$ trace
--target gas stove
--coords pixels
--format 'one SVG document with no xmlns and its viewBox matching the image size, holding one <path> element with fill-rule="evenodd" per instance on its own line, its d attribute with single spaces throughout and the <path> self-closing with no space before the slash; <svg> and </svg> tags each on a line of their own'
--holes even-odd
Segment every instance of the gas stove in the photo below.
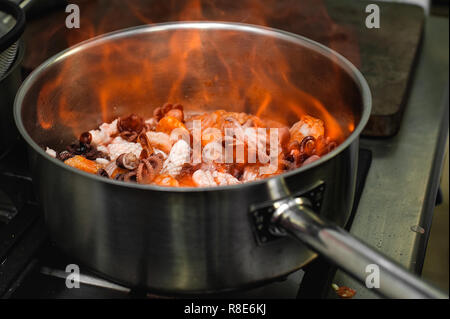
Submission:
<svg viewBox="0 0 450 319">
<path fill-rule="evenodd" d="M 382 139 L 362 138 L 361 143 L 357 189 L 352 215 L 346 228 L 355 236 L 360 237 L 417 274 L 421 272 L 436 196 L 448 126 L 448 73 L 448 30 L 448 20 L 433 17 L 424 19 L 423 14 L 412 8 L 401 10 L 403 16 L 398 16 L 397 4 L 381 4 L 387 24 L 379 33 L 357 28 L 360 15 L 348 13 L 359 11 L 350 1 L 325 0 L 331 19 L 344 26 L 329 36 L 326 28 L 310 28 L 319 19 L 326 18 L 324 24 L 330 23 L 328 14 L 309 15 L 311 6 L 305 5 L 306 10 L 291 10 L 290 19 L 280 14 L 271 21 L 270 26 L 302 34 L 334 48 L 358 66 L 369 81 L 374 98 L 375 115 L 367 135 L 391 137 Z M 4 298 L 175 298 L 180 296 L 162 296 L 141 287 L 127 287 L 104 278 L 80 264 L 81 275 L 81 288 L 68 288 L 66 266 L 77 262 L 60 251 L 47 235 L 43 215 L 34 194 L 32 179 L 28 170 L 24 143 L 18 140 L 15 146 L 0 155 L 0 296 Z M 330 287 L 333 282 L 357 289 L 356 297 L 373 298 L 374 293 L 365 289 L 319 256 L 307 266 L 278 281 L 255 289 L 212 296 L 223 298 L 332 298 L 336 296 Z M 50 4 L 43 11 L 31 7 L 28 13 L 30 20 L 24 38 L 28 49 L 22 64 L 22 73 L 25 77 L 46 58 L 69 46 L 66 36 L 53 29 L 54 24 L 63 24 L 65 1 L 42 1 Z M 101 7 L 107 5 L 102 1 L 91 1 L 84 11 L 91 17 L 98 17 L 92 3 L 97 3 L 117 25 L 101 24 L 105 32 L 132 25 L 177 20 L 179 15 L 170 15 L 166 6 L 150 11 L 153 20 L 143 21 L 141 14 L 135 22 L 127 14 L 121 19 L 115 19 L 113 7 L 108 1 L 108 10 Z M 393 49 L 388 52 L 403 52 L 406 44 L 417 49 L 409 55 L 385 56 L 382 42 Z M 412 16 L 421 20 L 410 33 L 396 32 L 395 25 L 400 21 L 406 26 L 401 30 L 407 30 Z M 69 35 L 78 32 L 73 38 L 79 41 L 94 35 L 80 32 L 87 29 L 65 30 Z M 385 70 L 395 73 L 396 82 L 388 86 L 384 85 Z M 259 23 L 244 16 L 237 16 L 245 23 Z M 53 46 L 41 50 L 41 44 L 51 42 Z M 298 18 L 298 14 L 307 14 L 311 20 Z M 359 41 L 359 54 L 355 54 L 355 44 Z M 188 8 L 196 14 L 196 7 Z M 380 44 L 373 52 L 374 43 Z M 243 14 L 235 7 L 235 12 Z M 425 24 L 423 39 L 422 28 Z M 129 3 L 141 3 L 137 0 Z"/>
</svg>

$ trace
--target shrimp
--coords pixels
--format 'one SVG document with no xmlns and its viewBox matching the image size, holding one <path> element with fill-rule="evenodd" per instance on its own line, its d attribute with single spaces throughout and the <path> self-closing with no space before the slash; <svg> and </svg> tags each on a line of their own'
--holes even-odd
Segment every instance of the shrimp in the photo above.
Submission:
<svg viewBox="0 0 450 319">
<path fill-rule="evenodd" d="M 197 170 L 193 173 L 192 178 L 196 186 L 202 187 L 217 186 L 217 184 L 214 179 L 210 171 L 206 170 L 198 169 L 200 170 Z"/>
<path fill-rule="evenodd" d="M 170 137 L 168 134 L 161 132 L 156 132 L 150 131 L 145 133 L 148 143 L 153 147 L 161 150 L 166 154 L 170 152 L 172 145 L 171 140 L 170 142 Z"/>
<path fill-rule="evenodd" d="M 325 133 L 324 124 L 322 120 L 306 115 L 301 118 L 302 119 L 294 124 L 290 129 L 290 141 L 296 141 L 300 142 L 307 136 L 312 136 L 316 139 L 322 136 L 323 137 Z"/>
<path fill-rule="evenodd" d="M 214 171 L 212 174 L 217 185 L 231 185 L 238 184 L 240 183 L 238 179 L 237 179 L 233 176 L 231 174 Z"/>
</svg>

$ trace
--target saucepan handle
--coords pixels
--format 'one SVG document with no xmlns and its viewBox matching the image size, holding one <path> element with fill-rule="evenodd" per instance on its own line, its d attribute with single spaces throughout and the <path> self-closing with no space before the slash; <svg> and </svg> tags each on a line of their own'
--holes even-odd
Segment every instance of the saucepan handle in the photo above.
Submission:
<svg viewBox="0 0 450 319">
<path fill-rule="evenodd" d="M 379 272 L 379 288 L 373 288 L 380 295 L 391 298 L 448 298 L 448 296 L 423 281 L 396 263 L 354 237 L 341 228 L 320 218 L 311 208 L 308 198 L 289 198 L 274 203 L 275 209 L 271 220 L 277 227 L 285 229 L 288 234 L 304 243 L 312 249 L 325 257 L 349 274 L 364 283 L 368 274 L 366 270 L 368 265 L 377 265 Z"/>
</svg>

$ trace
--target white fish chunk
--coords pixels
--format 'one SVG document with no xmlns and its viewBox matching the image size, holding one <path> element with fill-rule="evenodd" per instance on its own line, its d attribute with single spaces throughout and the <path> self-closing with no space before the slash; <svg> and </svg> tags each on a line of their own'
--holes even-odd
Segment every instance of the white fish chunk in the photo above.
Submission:
<svg viewBox="0 0 450 319">
<path fill-rule="evenodd" d="M 109 151 L 107 147 L 103 145 L 99 145 L 98 147 L 97 145 L 97 150 L 102 152 L 106 154 L 110 153 L 109 152 Z"/>
<path fill-rule="evenodd" d="M 51 157 L 56 158 L 57 154 L 56 151 L 48 147 L 46 147 L 46 153 L 51 156 Z"/>
<path fill-rule="evenodd" d="M 132 153 L 138 157 L 139 157 L 142 151 L 142 146 L 138 143 L 129 142 L 123 139 L 119 136 L 118 136 L 107 146 L 108 152 L 106 153 L 110 155 L 111 160 L 114 160 L 122 154 L 125 153 Z"/>
<path fill-rule="evenodd" d="M 210 171 L 207 171 L 200 169 L 193 173 L 192 178 L 195 184 L 200 187 L 204 187 L 217 186 L 217 183 L 216 183 L 214 178 Z"/>
<path fill-rule="evenodd" d="M 108 159 L 102 158 L 98 158 L 95 160 L 98 164 L 103 165 L 105 166 L 109 164 L 110 161 L 106 160 Z"/>
<path fill-rule="evenodd" d="M 167 158 L 164 163 L 162 172 L 170 175 L 175 176 L 179 174 L 184 164 L 190 162 L 190 147 L 184 140 L 180 140 L 174 144 Z"/>
</svg>

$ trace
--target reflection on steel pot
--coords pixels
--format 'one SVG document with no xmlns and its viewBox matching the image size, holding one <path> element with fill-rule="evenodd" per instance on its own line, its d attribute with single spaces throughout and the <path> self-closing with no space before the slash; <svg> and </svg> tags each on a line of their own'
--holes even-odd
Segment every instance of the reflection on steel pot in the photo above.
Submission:
<svg viewBox="0 0 450 319">
<path fill-rule="evenodd" d="M 29 145 L 32 172 L 52 238 L 64 250 L 107 277 L 131 286 L 145 286 L 156 291 L 170 293 L 212 292 L 249 287 L 281 277 L 300 268 L 317 255 L 307 247 L 323 254 L 360 279 L 365 276 L 364 262 L 379 264 L 382 280 L 381 293 L 393 297 L 436 297 L 440 294 L 335 226 L 330 226 L 324 219 L 341 226 L 346 224 L 352 205 L 355 185 L 359 135 L 369 117 L 371 100 L 367 84 L 359 72 L 344 58 L 320 44 L 286 32 L 243 24 L 203 22 L 199 23 L 175 23 L 138 27 L 96 38 L 65 51 L 47 61 L 29 76 L 16 98 L 15 115 L 19 130 Z M 321 118 L 342 137 L 341 142 L 333 151 L 311 164 L 268 179 L 231 186 L 207 188 L 178 188 L 133 184 L 110 180 L 74 169 L 47 155 L 41 147 L 47 145 L 55 149 L 61 149 L 82 133 L 104 122 L 132 112 L 150 117 L 154 108 L 167 101 L 181 103 L 190 109 L 210 110 L 219 108 L 256 114 L 262 104 L 264 114 L 292 124 L 302 112 Z"/>
</svg>

